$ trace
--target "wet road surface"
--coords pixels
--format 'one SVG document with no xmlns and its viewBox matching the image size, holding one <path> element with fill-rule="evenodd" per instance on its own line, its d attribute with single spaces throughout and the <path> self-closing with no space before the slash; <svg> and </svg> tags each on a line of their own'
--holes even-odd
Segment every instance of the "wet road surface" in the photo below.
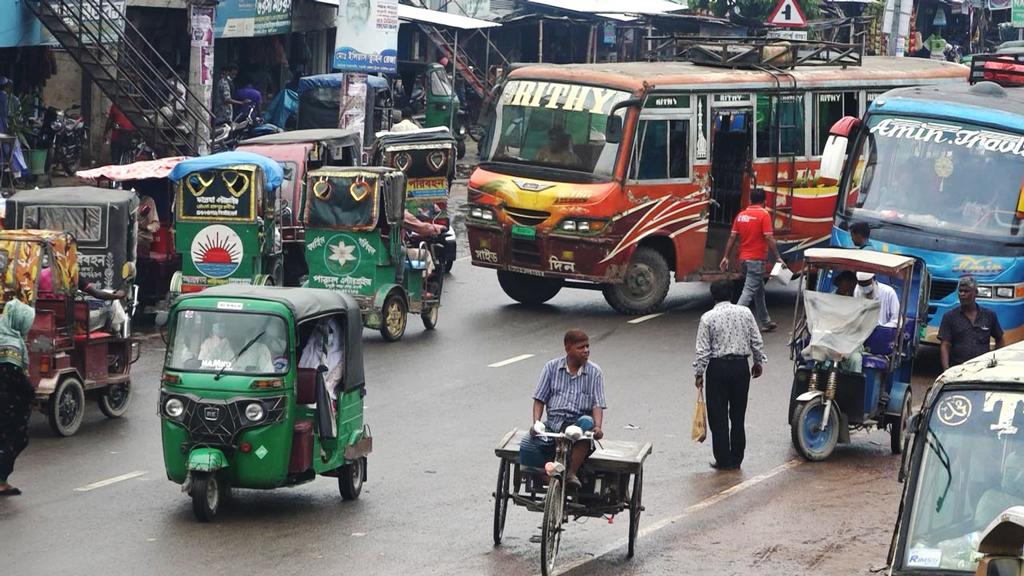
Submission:
<svg viewBox="0 0 1024 576">
<path fill-rule="evenodd" d="M 542 516 L 512 506 L 503 543 L 497 548 L 490 542 L 497 463 L 493 447 L 510 427 L 530 425 L 531 397 L 542 363 L 561 354 L 561 335 L 571 327 L 590 333 L 593 359 L 605 371 L 608 406 L 604 425 L 608 438 L 654 442 L 645 470 L 644 511 L 636 558 L 624 560 L 629 514 L 618 515 L 613 524 L 595 519 L 567 526 L 559 558 L 571 574 L 677 574 L 711 570 L 718 574 L 864 574 L 884 564 L 902 486 L 895 481 L 899 460 L 888 453 L 886 432 L 854 433 L 852 445 L 841 446 L 830 462 L 803 464 L 792 450 L 786 418 L 791 371 L 786 342 L 794 299 L 791 290 L 772 288 L 768 305 L 781 330 L 767 336 L 769 361 L 764 377 L 752 381 L 747 419 L 748 451 L 742 471 L 721 473 L 709 470 L 710 444 L 694 444 L 688 437 L 695 394 L 690 367 L 697 319 L 711 304 L 705 285 L 673 285 L 663 314 L 637 323 L 610 310 L 598 291 L 563 291 L 544 307 L 529 310 L 513 303 L 500 291 L 493 272 L 473 267 L 463 258 L 448 279 L 438 330 L 427 333 L 414 317 L 402 342 L 387 345 L 376 332 L 364 331 L 367 382 L 366 419 L 375 435 L 366 484 L 358 502 L 342 502 L 333 477 L 270 492 L 239 490 L 214 524 L 199 524 L 193 518 L 189 498 L 164 477 L 156 402 L 163 347 L 159 338 L 149 338 L 133 371 L 134 400 L 125 419 L 107 421 L 92 403 L 79 434 L 66 439 L 53 438 L 42 415 L 33 415 L 30 444 L 11 478 L 26 494 L 0 501 L 0 572 L 13 575 L 60 574 L 307 574 L 311 573 L 517 575 L 539 574 L 539 545 L 531 543 Z M 933 377 L 938 355 L 928 352 L 920 363 L 918 387 Z"/>
</svg>

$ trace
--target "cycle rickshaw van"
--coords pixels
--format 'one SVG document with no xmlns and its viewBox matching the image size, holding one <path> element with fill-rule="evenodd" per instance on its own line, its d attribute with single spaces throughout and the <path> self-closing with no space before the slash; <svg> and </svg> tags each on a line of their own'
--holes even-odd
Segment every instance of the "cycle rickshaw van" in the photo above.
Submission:
<svg viewBox="0 0 1024 576">
<path fill-rule="evenodd" d="M 405 174 L 407 179 L 405 208 L 420 220 L 442 225 L 448 228 L 443 252 L 439 254 L 440 264 L 449 272 L 456 257 L 456 240 L 448 207 L 451 185 L 456 170 L 456 141 L 445 127 L 401 132 L 386 132 L 379 134 L 371 153 L 371 164 L 397 168 Z"/>
<path fill-rule="evenodd" d="M 279 193 L 283 180 L 283 171 L 279 163 L 264 156 L 248 152 L 223 152 L 182 161 L 175 166 L 168 177 L 176 184 L 175 207 L 175 248 L 182 258 L 182 271 L 173 277 L 170 289 L 172 295 L 203 290 L 210 286 L 229 283 L 265 285 L 281 285 L 284 272 L 284 260 L 280 227 L 280 213 L 282 209 Z"/>
<path fill-rule="evenodd" d="M 378 329 L 386 341 L 396 341 L 402 337 L 406 328 L 408 313 L 420 315 L 426 329 L 435 329 L 440 304 L 443 273 L 436 265 L 440 242 L 438 238 L 415 239 L 403 231 L 406 177 L 398 169 L 383 167 L 362 167 L 354 168 L 326 167 L 310 173 L 306 188 L 306 260 L 309 271 L 307 284 L 312 287 L 334 289 L 353 295 L 359 304 L 367 327 Z"/>
<path fill-rule="evenodd" d="M 8 199 L 4 223 L 7 229 L 34 229 L 57 230 L 71 234 L 76 241 L 78 273 L 81 278 L 98 288 L 109 290 L 124 290 L 129 297 L 127 309 L 129 313 L 137 301 L 136 277 L 137 247 L 138 196 L 134 192 L 112 189 L 81 186 L 28 190 L 22 191 Z M 130 337 L 130 324 L 126 321 L 122 334 Z"/>
<path fill-rule="evenodd" d="M 231 486 L 264 490 L 312 481 L 317 475 L 337 477 L 342 498 L 356 499 L 366 478 L 366 455 L 373 449 L 370 432 L 363 420 L 364 379 L 361 340 L 361 317 L 356 302 L 350 296 L 329 290 L 237 285 L 225 285 L 178 297 L 165 319 L 168 346 L 160 389 L 159 409 L 164 461 L 168 479 L 181 485 L 191 497 L 194 514 L 201 522 L 215 518 Z"/>
<path fill-rule="evenodd" d="M 891 575 L 938 574 L 1020 575 L 1024 520 L 1020 507 L 1024 505 L 1024 440 L 1019 429 L 1024 428 L 1024 343 L 1016 343 L 948 369 L 930 386 L 920 410 L 911 419 L 898 478 L 904 483 L 900 510 L 889 549 Z"/>
<path fill-rule="evenodd" d="M 127 412 L 131 397 L 130 367 L 138 357 L 139 346 L 129 338 L 102 329 L 90 330 L 90 310 L 88 301 L 76 295 L 79 278 L 78 253 L 73 236 L 67 232 L 47 230 L 2 230 L 0 234 L 0 266 L 2 282 L 0 299 L 4 303 L 17 299 L 35 308 L 36 314 L 26 342 L 29 353 L 29 379 L 35 389 L 35 407 L 47 416 L 51 429 L 59 436 L 70 436 L 77 432 L 82 422 L 87 399 L 95 399 L 103 413 L 110 418 L 119 418 Z"/>
<path fill-rule="evenodd" d="M 304 228 L 301 221 L 303 192 L 307 172 L 327 165 L 354 166 L 360 164 L 361 136 L 358 131 L 349 129 L 309 129 L 283 132 L 249 139 L 242 142 L 236 150 L 263 155 L 278 162 L 283 170 L 283 181 L 280 192 L 282 200 L 281 231 L 286 264 L 284 281 L 286 285 L 299 285 L 298 280 L 307 273 L 302 252 L 304 244 Z"/>
<path fill-rule="evenodd" d="M 188 157 L 168 157 L 155 160 L 141 161 L 123 165 L 109 165 L 87 170 L 78 171 L 76 175 L 80 180 L 99 187 L 112 188 L 133 192 L 138 195 L 138 231 L 136 235 L 137 255 L 136 261 L 137 271 L 135 282 L 138 296 L 133 300 L 137 311 L 145 313 L 166 304 L 168 289 L 174 273 L 181 270 L 181 256 L 175 250 L 173 238 L 173 204 L 175 187 L 168 177 L 173 168 Z M 84 241 L 79 238 L 80 250 Z"/>
<path fill-rule="evenodd" d="M 790 349 L 795 368 L 788 412 L 792 442 L 798 453 L 807 460 L 818 461 L 826 459 L 838 443 L 849 443 L 851 430 L 887 429 L 890 434 L 890 447 L 893 454 L 900 454 L 912 404 L 910 384 L 914 358 L 927 317 L 927 297 L 930 278 L 923 263 L 910 257 L 867 250 L 832 248 L 813 248 L 805 251 L 806 272 L 800 281 Z M 879 300 L 834 292 L 840 274 L 851 276 L 856 283 L 856 273 L 874 273 L 876 281 L 891 286 L 899 299 L 898 318 L 890 325 L 880 325 Z"/>
</svg>

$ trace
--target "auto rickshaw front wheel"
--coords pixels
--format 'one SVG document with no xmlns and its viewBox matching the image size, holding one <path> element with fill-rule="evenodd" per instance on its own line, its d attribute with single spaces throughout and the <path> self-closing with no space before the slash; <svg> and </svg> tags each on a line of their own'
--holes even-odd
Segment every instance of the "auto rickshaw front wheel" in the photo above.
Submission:
<svg viewBox="0 0 1024 576">
<path fill-rule="evenodd" d="M 192 499 L 193 512 L 197 520 L 201 522 L 210 522 L 216 517 L 224 497 L 224 487 L 215 473 L 205 472 L 192 472 L 190 495 Z"/>
<path fill-rule="evenodd" d="M 421 315 L 421 319 L 426 330 L 434 330 L 437 326 L 439 315 L 439 304 L 426 305 Z"/>
<path fill-rule="evenodd" d="M 892 454 L 897 455 L 902 453 L 907 434 L 907 430 L 911 414 L 912 404 L 912 396 L 909 387 L 903 399 L 899 420 L 891 420 L 889 426 L 891 449 Z"/>
<path fill-rule="evenodd" d="M 408 308 L 401 292 L 396 290 L 391 292 L 385 299 L 381 311 L 382 316 L 381 321 L 380 331 L 384 339 L 389 342 L 395 342 L 402 338 L 406 329 L 408 312 Z"/>
<path fill-rule="evenodd" d="M 792 442 L 798 453 L 808 461 L 822 461 L 829 457 L 837 445 L 839 433 L 839 417 L 838 410 L 834 404 L 829 411 L 828 420 L 822 428 L 826 403 L 825 399 L 819 395 L 806 402 L 797 405 L 791 427 Z"/>
<path fill-rule="evenodd" d="M 127 412 L 131 399 L 131 384 L 129 380 L 128 382 L 116 384 L 107 387 L 100 396 L 98 400 L 99 407 L 103 414 L 109 418 L 118 418 L 122 416 Z"/>
<path fill-rule="evenodd" d="M 339 490 L 341 495 L 344 500 L 355 500 L 359 497 L 363 483 L 365 472 L 365 457 L 360 457 L 340 467 L 338 476 Z"/>
<path fill-rule="evenodd" d="M 71 436 L 77 432 L 82 422 L 85 408 L 85 398 L 84 389 L 79 379 L 73 376 L 69 376 L 60 382 L 46 405 L 46 411 L 51 429 L 59 436 L 66 437 Z"/>
</svg>

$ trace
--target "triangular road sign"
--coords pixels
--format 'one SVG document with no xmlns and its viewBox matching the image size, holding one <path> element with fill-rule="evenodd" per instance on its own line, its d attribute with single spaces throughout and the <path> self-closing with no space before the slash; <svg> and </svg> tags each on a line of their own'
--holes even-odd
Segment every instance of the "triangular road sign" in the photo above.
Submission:
<svg viewBox="0 0 1024 576">
<path fill-rule="evenodd" d="M 780 0 L 768 19 L 767 23 L 777 26 L 788 27 L 804 27 L 808 24 L 805 16 L 796 0 Z"/>
</svg>

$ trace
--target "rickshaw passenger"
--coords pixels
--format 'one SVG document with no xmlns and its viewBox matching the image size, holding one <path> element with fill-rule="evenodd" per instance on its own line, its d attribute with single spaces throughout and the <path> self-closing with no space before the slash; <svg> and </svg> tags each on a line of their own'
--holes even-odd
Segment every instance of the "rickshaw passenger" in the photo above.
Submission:
<svg viewBox="0 0 1024 576">
<path fill-rule="evenodd" d="M 202 343 L 197 357 L 204 365 L 211 364 L 217 364 L 229 362 L 234 358 L 235 354 L 231 343 L 225 334 L 225 328 L 223 323 L 219 322 L 215 322 L 211 328 L 211 334 Z"/>
<path fill-rule="evenodd" d="M 326 318 L 319 321 L 307 341 L 299 361 L 299 368 L 317 369 L 322 365 L 329 369 L 325 379 L 328 391 L 332 398 L 336 400 L 336 387 L 341 378 L 344 354 L 344 336 L 339 321 L 335 318 Z"/>
<path fill-rule="evenodd" d="M 899 321 L 900 305 L 898 297 L 894 289 L 886 284 L 880 283 L 875 279 L 875 274 L 868 272 L 857 272 L 857 286 L 854 292 L 855 297 L 877 300 L 880 302 L 878 325 L 885 327 L 896 327 Z"/>
<path fill-rule="evenodd" d="M 233 366 L 239 369 L 264 373 L 277 372 L 286 372 L 288 365 L 288 360 L 286 355 L 287 347 L 287 338 L 284 332 L 282 324 L 279 320 L 269 320 L 262 335 L 246 350 L 236 359 L 232 362 Z"/>
<path fill-rule="evenodd" d="M 833 278 L 834 293 L 843 296 L 853 297 L 857 286 L 857 280 L 854 272 L 845 269 Z"/>
</svg>

